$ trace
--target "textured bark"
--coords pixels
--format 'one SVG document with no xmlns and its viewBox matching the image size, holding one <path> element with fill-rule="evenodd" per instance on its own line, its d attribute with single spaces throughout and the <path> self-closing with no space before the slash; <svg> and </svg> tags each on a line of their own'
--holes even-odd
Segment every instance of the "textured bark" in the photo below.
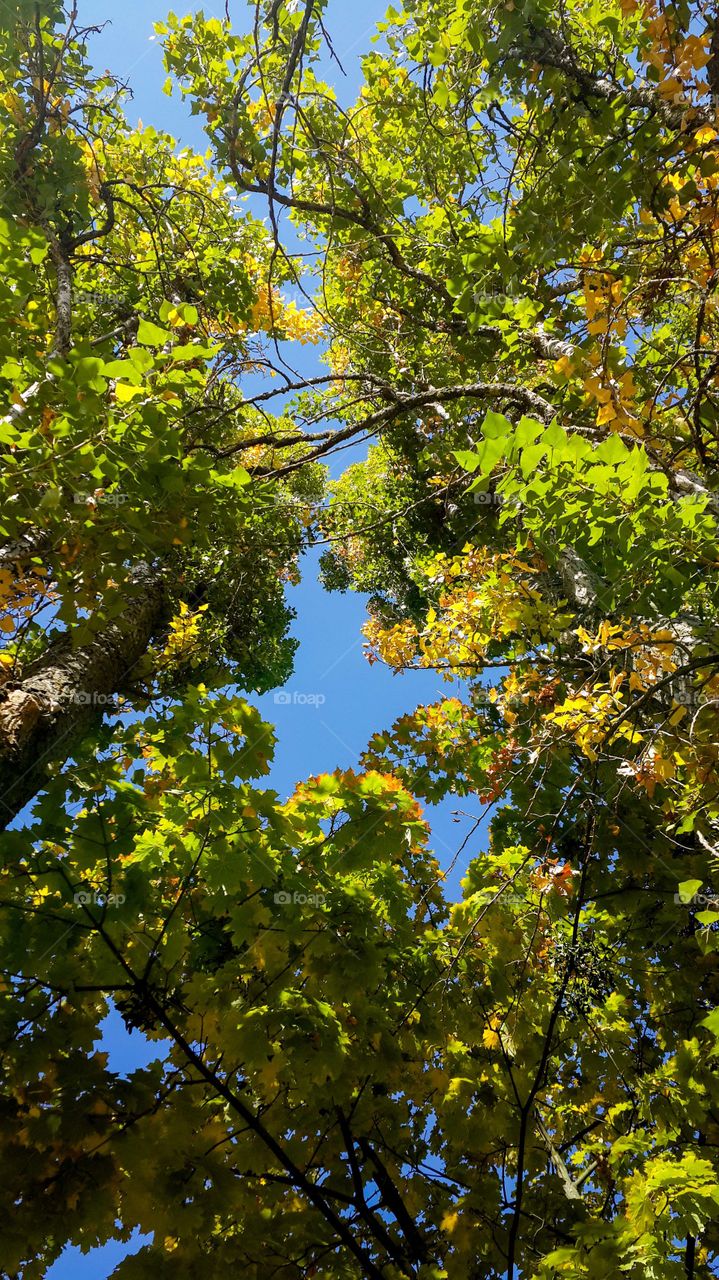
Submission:
<svg viewBox="0 0 719 1280">
<path fill-rule="evenodd" d="M 163 620 L 165 603 L 164 585 L 160 576 L 146 570 L 138 579 L 139 589 L 132 595 L 122 616 L 104 625 L 92 640 L 73 649 L 69 633 L 60 637 L 37 662 L 27 669 L 19 682 L 9 682 L 0 688 L 0 830 L 4 829 L 46 783 L 49 764 L 67 759 L 78 739 L 103 717 L 115 695 L 130 683 L 134 669 Z"/>
<path fill-rule="evenodd" d="M 63 358 L 67 356 L 72 344 L 72 309 L 73 295 L 72 290 L 73 280 L 68 248 L 61 240 L 54 236 L 48 227 L 44 226 L 45 233 L 48 237 L 50 256 L 55 267 L 56 279 L 56 329 L 52 355 Z"/>
<path fill-rule="evenodd" d="M 565 547 L 561 553 L 559 560 L 559 572 L 563 591 L 569 601 L 583 618 L 592 617 L 601 607 L 601 600 L 605 590 L 605 586 L 597 574 L 587 565 L 573 548 Z"/>
<path fill-rule="evenodd" d="M 0 569 L 12 569 L 15 565 L 22 566 L 34 557 L 40 555 L 50 544 L 50 537 L 48 531 L 41 529 L 31 529 L 13 541 L 0 545 Z"/>
<path fill-rule="evenodd" d="M 684 127 L 684 116 L 689 102 L 679 93 L 673 102 L 664 100 L 654 86 L 627 86 L 609 77 L 588 69 L 580 63 L 576 51 L 559 32 L 538 26 L 530 19 L 526 28 L 534 42 L 531 55 L 540 65 L 557 68 L 575 83 L 583 99 L 594 97 L 609 102 L 621 102 L 633 109 L 645 110 L 660 119 L 665 126 L 678 132 Z M 711 124 L 715 121 L 713 108 L 693 107 L 697 122 Z"/>
</svg>

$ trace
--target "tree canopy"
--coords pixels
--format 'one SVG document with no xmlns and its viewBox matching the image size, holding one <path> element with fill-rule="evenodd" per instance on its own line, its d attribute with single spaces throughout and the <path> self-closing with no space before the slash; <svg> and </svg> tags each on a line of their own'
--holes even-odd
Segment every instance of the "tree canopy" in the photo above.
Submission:
<svg viewBox="0 0 719 1280">
<path fill-rule="evenodd" d="M 69 1243 L 85 1250 L 140 1229 L 152 1239 L 115 1270 L 120 1280 L 226 1276 L 390 1280 L 555 1280 L 626 1275 L 658 1280 L 719 1276 L 719 783 L 719 117 L 719 19 L 714 5 L 653 0 L 411 0 L 388 10 L 351 107 L 320 76 L 320 55 L 335 52 L 324 0 L 277 0 L 228 18 L 171 15 L 160 27 L 170 91 L 204 121 L 209 150 L 199 155 L 149 126 L 129 125 L 123 84 L 94 68 L 81 5 L 25 0 L 0 7 L 0 387 L 0 814 L 0 1137 L 7 1209 L 0 1224 L 0 1275 L 38 1280 Z M 367 657 L 396 671 L 438 670 L 447 696 L 376 729 L 357 768 L 310 777 L 284 799 L 266 785 L 276 737 L 251 700 L 288 679 L 295 650 L 285 589 L 318 544 L 326 589 L 368 594 Z M 452 795 L 491 817 L 487 841 L 474 825 L 464 844 L 463 898 L 452 902 L 423 807 Z M 158 1048 L 152 1065 L 119 1074 L 96 1045 L 110 1007 Z M 290 373 L 298 344 L 316 347 L 316 375 Z M 328 476 L 348 443 L 366 445 L 361 459 Z"/>
</svg>

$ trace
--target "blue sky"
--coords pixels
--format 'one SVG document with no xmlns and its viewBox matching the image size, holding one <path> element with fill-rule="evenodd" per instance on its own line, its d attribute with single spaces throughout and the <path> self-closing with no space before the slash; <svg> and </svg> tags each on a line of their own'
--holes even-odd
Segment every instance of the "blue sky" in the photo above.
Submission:
<svg viewBox="0 0 719 1280">
<path fill-rule="evenodd" d="M 304 777 L 336 768 L 353 766 L 372 733 L 389 726 L 399 715 L 450 691 L 449 686 L 432 673 L 417 672 L 397 677 L 378 664 L 370 667 L 363 655 L 361 628 L 366 616 L 363 596 L 327 594 L 316 578 L 317 554 L 305 558 L 302 583 L 287 593 L 297 615 L 292 631 L 300 642 L 294 674 L 288 683 L 289 704 L 277 704 L 273 692 L 256 700 L 266 718 L 276 723 L 279 737 L 275 766 L 268 783 L 285 796 Z M 153 38 L 153 23 L 166 17 L 167 6 L 157 0 L 124 0 L 117 10 L 111 0 L 80 0 L 80 21 L 106 25 L 90 42 L 92 63 L 101 71 L 105 66 L 129 84 L 133 93 L 128 116 L 167 130 L 182 144 L 205 150 L 208 143 L 197 117 L 191 117 L 178 96 L 167 97 L 161 89 L 166 78 L 159 41 Z M 346 75 L 342 78 L 335 62 L 326 59 L 323 72 L 335 87 L 341 101 L 351 103 L 361 82 L 360 56 L 370 49 L 372 37 L 387 8 L 383 0 L 368 0 L 360 5 L 348 0 L 329 0 L 325 22 Z M 450 805 L 432 815 L 436 853 L 447 868 L 469 825 L 454 822 Z M 291 357 L 299 373 L 324 372 L 313 349 L 305 347 Z M 230 0 L 230 14 L 238 30 L 250 19 L 250 6 L 241 0 Z M 449 891 L 455 895 L 470 853 L 468 849 L 448 881 Z M 331 461 L 333 474 L 360 455 L 354 448 Z M 203 5 L 205 16 L 224 16 L 224 0 Z M 309 694 L 325 698 L 321 705 L 303 700 Z M 253 212 L 262 215 L 262 206 L 253 203 Z"/>
<path fill-rule="evenodd" d="M 276 702 L 276 691 L 256 700 L 266 718 L 276 724 L 279 739 L 275 764 L 268 783 L 284 796 L 303 778 L 339 767 L 353 767 L 372 733 L 390 725 L 398 716 L 450 691 L 436 674 L 422 672 L 395 677 L 378 663 L 370 667 L 363 656 L 361 628 L 366 616 L 364 598 L 356 594 L 328 595 L 316 580 L 317 552 L 305 557 L 302 583 L 289 591 L 290 602 L 298 614 L 292 630 L 300 642 L 294 674 L 286 687 L 287 701 Z M 128 110 L 129 117 L 171 132 L 178 142 L 205 151 L 207 143 L 197 119 L 190 117 L 177 96 L 170 98 L 161 92 L 165 78 L 159 42 L 153 38 L 152 23 L 166 17 L 168 5 L 150 0 L 78 0 L 81 24 L 107 24 L 90 40 L 90 55 L 96 70 L 108 69 L 129 83 L 134 95 Z M 347 75 L 342 79 L 335 63 L 325 63 L 324 74 L 335 86 L 341 101 L 352 102 L 360 81 L 360 54 L 369 50 L 375 24 L 383 18 L 385 5 L 382 0 L 330 0 L 325 22 Z M 75 1249 L 70 1250 L 46 1273 L 48 1280 L 105 1280 L 129 1248 L 117 1242 L 83 1256 Z M 141 1034 L 128 1035 L 116 1014 L 106 1021 L 101 1047 L 110 1053 L 110 1066 L 125 1073 L 153 1056 Z M 474 821 L 463 801 L 464 816 L 457 818 L 450 803 L 430 813 L 436 855 L 447 869 Z M 450 895 L 459 895 L 459 881 L 482 836 L 478 834 L 470 841 L 447 880 Z M 250 8 L 239 0 L 230 0 L 230 15 L 239 30 L 249 21 Z M 303 348 L 301 373 L 317 372 L 317 357 Z M 224 0 L 203 5 L 205 16 L 224 17 Z M 342 454 L 332 471 L 358 454 Z M 130 1249 L 137 1249 L 142 1242 L 137 1237 Z"/>
</svg>

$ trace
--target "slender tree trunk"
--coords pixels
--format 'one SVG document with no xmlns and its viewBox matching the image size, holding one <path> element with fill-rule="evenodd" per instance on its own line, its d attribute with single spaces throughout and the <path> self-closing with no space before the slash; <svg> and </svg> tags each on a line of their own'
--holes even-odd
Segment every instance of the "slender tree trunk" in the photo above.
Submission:
<svg viewBox="0 0 719 1280">
<path fill-rule="evenodd" d="M 719 104 L 719 6 L 714 2 L 709 12 L 708 27 L 711 33 L 710 56 L 706 69 L 707 78 L 713 97 L 712 105 L 715 109 Z"/>
<path fill-rule="evenodd" d="M 21 681 L 0 686 L 0 830 L 4 829 L 46 783 L 49 764 L 67 759 L 78 739 L 100 719 L 112 701 L 112 696 L 128 685 L 134 669 L 163 620 L 165 605 L 164 582 L 160 575 L 147 570 L 137 576 L 139 587 L 132 595 L 122 616 L 106 623 L 90 641 L 73 648 L 71 632 L 52 643 L 45 654 L 24 672 Z"/>
</svg>

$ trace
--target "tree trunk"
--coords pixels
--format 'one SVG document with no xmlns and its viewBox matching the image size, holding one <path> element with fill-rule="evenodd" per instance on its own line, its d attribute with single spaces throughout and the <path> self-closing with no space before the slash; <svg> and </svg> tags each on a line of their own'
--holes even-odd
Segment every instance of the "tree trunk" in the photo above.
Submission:
<svg viewBox="0 0 719 1280">
<path fill-rule="evenodd" d="M 165 604 L 164 579 L 147 569 L 135 577 L 140 588 L 130 598 L 123 614 L 103 626 L 91 641 L 73 648 L 72 633 L 66 633 L 52 643 L 42 657 L 27 669 L 18 683 L 10 681 L 0 688 L 0 830 L 4 829 L 45 784 L 49 764 L 67 759 L 79 737 L 99 721 L 117 693 L 124 689 L 163 619 Z"/>
<path fill-rule="evenodd" d="M 45 530 L 36 528 L 30 530 L 13 541 L 0 545 L 0 569 L 7 570 L 12 570 L 16 565 L 23 566 L 32 558 L 41 554 L 50 544 L 50 534 Z"/>
</svg>

